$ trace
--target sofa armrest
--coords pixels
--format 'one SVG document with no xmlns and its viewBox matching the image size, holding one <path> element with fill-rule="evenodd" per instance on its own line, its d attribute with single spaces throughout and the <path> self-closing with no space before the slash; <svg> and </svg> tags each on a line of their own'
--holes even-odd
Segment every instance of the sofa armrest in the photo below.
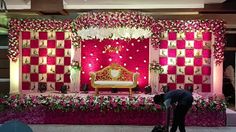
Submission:
<svg viewBox="0 0 236 132">
<path fill-rule="evenodd" d="M 137 72 L 133 74 L 133 82 L 136 87 L 137 84 L 138 79 L 137 81 L 139 74 L 138 72 Z"/>
<path fill-rule="evenodd" d="M 91 84 L 94 88 L 94 83 L 96 79 L 96 73 L 94 72 L 90 72 L 91 82 Z"/>
</svg>

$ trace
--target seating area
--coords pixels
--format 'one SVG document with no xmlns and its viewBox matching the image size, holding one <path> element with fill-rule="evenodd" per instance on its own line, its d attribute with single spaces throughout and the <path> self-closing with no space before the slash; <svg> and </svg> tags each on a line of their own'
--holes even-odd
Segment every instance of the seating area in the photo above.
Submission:
<svg viewBox="0 0 236 132">
<path fill-rule="evenodd" d="M 130 71 L 127 70 L 127 69 L 116 63 L 113 63 L 108 66 L 98 71 L 92 72 L 90 73 L 91 79 L 91 85 L 94 89 L 95 87 L 95 94 L 98 95 L 99 93 L 98 89 L 101 88 L 128 88 L 129 90 L 129 94 L 132 95 L 132 88 L 135 88 L 137 85 L 137 79 L 139 75 L 139 73 L 134 73 Z"/>
</svg>

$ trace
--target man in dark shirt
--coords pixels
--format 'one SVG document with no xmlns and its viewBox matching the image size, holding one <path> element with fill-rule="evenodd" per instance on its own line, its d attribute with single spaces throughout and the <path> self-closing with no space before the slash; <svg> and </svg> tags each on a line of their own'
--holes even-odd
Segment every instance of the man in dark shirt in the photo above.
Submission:
<svg viewBox="0 0 236 132">
<path fill-rule="evenodd" d="M 155 96 L 154 98 L 154 102 L 158 104 L 164 104 L 167 110 L 168 110 L 170 106 L 176 104 L 176 107 L 174 108 L 173 117 L 173 121 L 172 125 L 171 132 L 176 132 L 178 126 L 180 131 L 181 132 L 186 132 L 185 127 L 185 117 L 189 109 L 191 108 L 193 100 L 192 91 L 182 90 L 183 89 L 179 90 L 174 90 L 170 91 L 163 95 Z M 168 125 L 169 120 L 168 118 L 167 123 Z"/>
</svg>

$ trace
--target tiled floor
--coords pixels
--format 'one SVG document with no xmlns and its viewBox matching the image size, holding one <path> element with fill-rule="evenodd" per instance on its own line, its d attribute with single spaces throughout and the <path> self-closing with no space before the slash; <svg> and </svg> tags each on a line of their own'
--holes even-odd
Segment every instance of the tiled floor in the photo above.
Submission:
<svg viewBox="0 0 236 132">
<path fill-rule="evenodd" d="M 33 132 L 151 132 L 153 126 L 129 126 L 111 125 L 30 125 L 30 126 L 33 130 Z M 186 130 L 188 132 L 234 132 L 236 131 L 236 127 L 187 127 Z"/>
</svg>

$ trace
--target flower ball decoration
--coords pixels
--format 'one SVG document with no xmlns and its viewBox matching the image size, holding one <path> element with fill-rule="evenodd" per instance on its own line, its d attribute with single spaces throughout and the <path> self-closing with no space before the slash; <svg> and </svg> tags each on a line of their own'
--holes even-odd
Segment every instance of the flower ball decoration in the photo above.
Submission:
<svg viewBox="0 0 236 132">
<path fill-rule="evenodd" d="M 150 71 L 154 71 L 155 73 L 159 72 L 157 73 L 162 73 L 164 70 L 162 67 L 157 61 L 153 60 L 150 64 Z"/>
<path fill-rule="evenodd" d="M 81 67 L 79 61 L 73 60 L 71 63 L 71 68 L 75 70 L 81 70 Z"/>
</svg>

